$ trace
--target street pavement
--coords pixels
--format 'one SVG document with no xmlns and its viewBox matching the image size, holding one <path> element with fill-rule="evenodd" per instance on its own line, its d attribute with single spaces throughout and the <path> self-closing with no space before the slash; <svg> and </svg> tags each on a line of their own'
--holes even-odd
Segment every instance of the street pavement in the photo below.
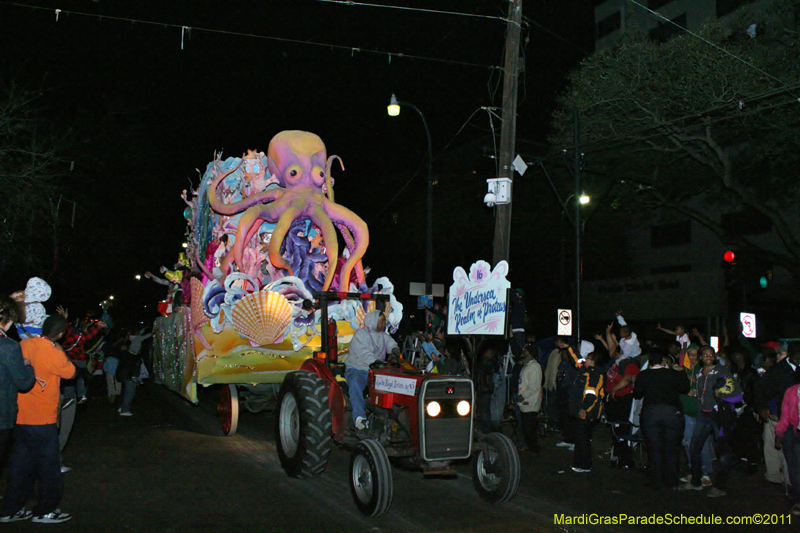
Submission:
<svg viewBox="0 0 800 533">
<path fill-rule="evenodd" d="M 71 439 L 64 453 L 64 462 L 74 468 L 65 477 L 65 494 L 61 507 L 75 518 L 61 525 L 40 525 L 24 522 L 2 525 L 5 531 L 28 531 L 51 528 L 63 531 L 102 532 L 127 531 L 185 532 L 198 530 L 227 531 L 403 532 L 430 531 L 454 532 L 525 531 L 591 532 L 600 531 L 789 531 L 797 528 L 798 516 L 789 526 L 788 503 L 781 487 L 765 482 L 762 470 L 750 476 L 738 471 L 732 474 L 726 498 L 706 498 L 706 492 L 676 493 L 651 490 L 644 472 L 611 469 L 608 459 L 609 437 L 607 428 L 598 427 L 595 436 L 595 469 L 587 475 L 571 472 L 571 451 L 555 447 L 556 435 L 543 439 L 541 456 L 521 452 L 523 472 L 519 494 L 509 503 L 493 506 L 481 501 L 473 488 L 469 462 L 459 465 L 459 474 L 453 479 L 424 479 L 420 473 L 394 469 L 394 502 L 388 514 L 378 518 L 363 517 L 351 500 L 348 482 L 349 453 L 335 448 L 325 474 L 314 480 L 289 479 L 282 471 L 275 449 L 272 427 L 275 419 L 268 413 L 242 413 L 238 435 L 223 437 L 214 414 L 214 390 L 201 389 L 199 406 L 194 406 L 161 386 L 149 383 L 139 388 L 130 419 L 122 417 L 100 396 L 99 383 L 92 383 L 97 394 L 79 411 Z M 622 516 L 657 521 L 671 515 L 676 520 L 717 515 L 723 520 L 763 514 L 778 525 L 698 526 L 618 523 Z M 617 519 L 618 524 L 569 524 L 568 516 L 580 520 Z"/>
</svg>

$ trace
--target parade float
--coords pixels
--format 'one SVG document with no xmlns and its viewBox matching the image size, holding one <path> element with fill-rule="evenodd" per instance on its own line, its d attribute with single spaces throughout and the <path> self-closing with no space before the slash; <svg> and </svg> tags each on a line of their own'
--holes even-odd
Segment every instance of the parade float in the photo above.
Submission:
<svg viewBox="0 0 800 533">
<path fill-rule="evenodd" d="M 241 157 L 222 158 L 220 154 L 208 165 L 196 190 L 183 193 L 187 223 L 186 249 L 175 269 L 167 273 L 175 300 L 162 305 L 162 315 L 154 325 L 154 371 L 156 380 L 193 402 L 197 402 L 197 386 L 223 385 L 218 410 L 226 434 L 236 432 L 239 404 L 254 412 L 263 409 L 289 372 L 298 370 L 306 360 L 322 356 L 345 358 L 352 336 L 378 301 L 385 301 L 389 330 L 395 331 L 402 317 L 402 305 L 394 298 L 392 282 L 381 276 L 368 286 L 362 259 L 369 245 L 368 225 L 354 212 L 335 201 L 332 168 L 337 160 L 343 171 L 343 161 L 337 156 L 328 157 L 324 143 L 316 134 L 300 131 L 283 131 L 272 138 L 267 152 L 249 151 Z M 351 294 L 350 298 L 319 298 L 337 292 Z M 364 298 L 351 297 L 359 292 Z"/>
</svg>

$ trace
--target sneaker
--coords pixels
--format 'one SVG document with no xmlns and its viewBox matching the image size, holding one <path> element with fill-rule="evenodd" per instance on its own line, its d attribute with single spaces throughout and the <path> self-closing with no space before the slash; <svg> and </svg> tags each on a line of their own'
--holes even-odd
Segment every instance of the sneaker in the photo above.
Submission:
<svg viewBox="0 0 800 533">
<path fill-rule="evenodd" d="M 61 408 L 62 410 L 65 409 L 75 403 L 75 399 L 74 397 L 70 397 L 62 403 Z"/>
<path fill-rule="evenodd" d="M 556 447 L 567 447 L 574 446 L 574 444 L 563 441 L 562 441 L 555 444 Z"/>
<path fill-rule="evenodd" d="M 59 509 L 57 509 L 52 512 L 44 515 L 33 517 L 32 520 L 33 523 L 61 523 L 69 520 L 73 517 L 68 513 L 63 512 Z"/>
<path fill-rule="evenodd" d="M 574 472 L 579 473 L 590 473 L 591 471 L 591 469 L 587 469 L 575 467 L 574 466 L 570 469 Z"/>
<path fill-rule="evenodd" d="M 702 491 L 703 489 L 702 483 L 701 485 L 693 485 L 690 480 L 683 485 L 679 486 L 678 490 L 683 491 Z"/>
<path fill-rule="evenodd" d="M 88 400 L 87 396 L 83 395 L 78 402 L 78 405 L 82 405 L 86 403 Z"/>
<path fill-rule="evenodd" d="M 65 473 L 71 472 L 72 470 L 72 468 L 68 466 L 62 464 L 60 470 L 62 474 Z"/>
<path fill-rule="evenodd" d="M 701 482 L 704 487 L 708 487 L 712 486 L 712 481 L 709 475 L 703 475 L 701 479 Z"/>
<path fill-rule="evenodd" d="M 679 479 L 680 483 L 684 483 L 682 484 L 688 483 L 691 479 L 691 475 L 687 475 L 680 478 Z"/>
<path fill-rule="evenodd" d="M 119 414 L 124 417 L 129 417 L 133 416 L 133 413 L 129 411 L 120 411 Z"/>
<path fill-rule="evenodd" d="M 366 418 L 362 417 L 357 417 L 355 423 L 355 428 L 359 430 L 363 430 L 368 428 L 368 422 Z"/>
<path fill-rule="evenodd" d="M 8 523 L 30 519 L 32 516 L 32 512 L 24 507 L 23 507 L 13 515 L 4 516 L 0 517 L 0 523 Z"/>
<path fill-rule="evenodd" d="M 799 516 L 800 516 L 800 503 L 797 503 L 792 507 L 790 511 L 792 515 Z"/>
<path fill-rule="evenodd" d="M 726 496 L 726 492 L 716 487 L 712 487 L 707 494 L 707 497 L 715 498 L 718 497 Z"/>
</svg>

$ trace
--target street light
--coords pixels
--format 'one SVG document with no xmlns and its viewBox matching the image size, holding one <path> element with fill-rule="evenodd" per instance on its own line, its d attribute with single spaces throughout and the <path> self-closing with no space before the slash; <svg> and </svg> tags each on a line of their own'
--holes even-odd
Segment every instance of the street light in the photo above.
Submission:
<svg viewBox="0 0 800 533">
<path fill-rule="evenodd" d="M 574 332 L 576 336 L 580 334 L 580 327 L 579 323 L 581 304 L 582 260 L 581 253 L 581 243 L 584 226 L 583 218 L 580 211 L 581 207 L 590 204 L 591 197 L 584 193 L 578 194 L 571 194 L 561 203 L 562 213 L 562 223 L 565 216 L 572 223 L 575 229 L 575 240 L 574 244 L 575 248 L 575 308 L 573 314 L 573 322 L 576 326 Z M 565 238 L 562 225 L 561 236 L 561 250 L 562 278 L 561 283 L 562 289 L 566 286 L 565 249 Z M 568 206 L 570 200 L 574 200 L 575 210 L 571 216 Z"/>
<path fill-rule="evenodd" d="M 427 139 L 428 155 L 427 198 L 427 217 L 426 240 L 426 295 L 432 295 L 432 257 L 433 253 L 432 234 L 433 191 L 432 172 L 432 145 L 430 132 L 424 115 L 417 107 L 408 102 L 398 100 L 394 94 L 392 94 L 387 110 L 388 115 L 394 117 L 400 115 L 400 106 L 406 106 L 411 108 L 418 113 L 422 121 L 425 131 Z"/>
</svg>

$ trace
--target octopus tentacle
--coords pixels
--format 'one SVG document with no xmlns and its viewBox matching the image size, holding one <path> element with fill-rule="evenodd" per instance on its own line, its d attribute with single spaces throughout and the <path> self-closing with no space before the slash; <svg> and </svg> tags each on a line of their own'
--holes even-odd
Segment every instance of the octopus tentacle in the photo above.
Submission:
<svg viewBox="0 0 800 533">
<path fill-rule="evenodd" d="M 325 245 L 328 262 L 328 269 L 322 289 L 323 291 L 327 291 L 330 287 L 335 273 L 338 255 L 338 246 L 339 248 L 338 238 L 333 223 L 322 208 L 316 207 L 312 212 L 310 216 L 311 220 L 321 231 Z M 347 286 L 341 287 L 342 284 L 340 280 L 340 290 L 348 290 Z"/>
<path fill-rule="evenodd" d="M 354 266 L 359 262 L 367 250 L 369 242 L 369 232 L 367 224 L 352 211 L 340 205 L 323 198 L 322 205 L 325 212 L 334 222 L 344 224 L 352 233 L 354 238 L 355 246 L 342 268 L 339 279 L 349 283 L 349 278 Z"/>
<path fill-rule="evenodd" d="M 246 210 L 256 205 L 277 200 L 284 194 L 284 190 L 280 188 L 272 188 L 238 202 L 227 204 L 223 203 L 219 198 L 216 191 L 220 182 L 240 168 L 244 161 L 244 155 L 240 162 L 234 167 L 216 178 L 209 188 L 208 195 L 209 204 L 214 211 L 222 215 L 231 216 Z"/>
<path fill-rule="evenodd" d="M 348 227 L 344 223 L 336 222 L 336 226 L 342 234 L 347 248 L 351 255 L 354 253 L 355 247 L 355 241 Z M 355 265 L 356 274 L 359 284 L 366 284 L 362 261 L 360 259 Z"/>
<path fill-rule="evenodd" d="M 293 275 L 293 271 L 291 267 L 283 258 L 280 251 L 283 242 L 294 220 L 302 215 L 304 204 L 302 198 L 295 198 L 291 203 L 281 214 L 273 231 L 268 250 L 268 257 L 273 266 L 277 269 L 283 269 L 287 271 L 289 275 Z"/>
<path fill-rule="evenodd" d="M 216 190 L 220 182 L 233 173 L 241 166 L 245 159 L 242 159 L 236 166 L 218 176 L 209 187 L 208 196 L 209 205 L 217 212 L 223 214 L 229 214 L 224 212 L 229 206 L 228 204 L 224 204 L 217 196 Z"/>
<path fill-rule="evenodd" d="M 238 224 L 236 233 L 237 237 L 234 243 L 233 250 L 226 255 L 220 265 L 223 272 L 227 272 L 227 268 L 233 258 L 241 271 L 243 270 L 243 263 L 244 249 L 246 245 L 258 230 L 260 226 L 260 221 L 275 222 L 280 215 L 281 206 L 286 202 L 274 202 L 269 204 L 257 206 L 246 211 L 241 217 Z"/>
<path fill-rule="evenodd" d="M 326 166 L 326 181 L 325 183 L 327 191 L 327 196 L 332 203 L 334 200 L 334 195 L 330 171 L 331 171 L 334 160 L 338 160 L 343 171 L 345 169 L 343 161 L 338 155 L 332 155 L 327 159 Z"/>
</svg>

